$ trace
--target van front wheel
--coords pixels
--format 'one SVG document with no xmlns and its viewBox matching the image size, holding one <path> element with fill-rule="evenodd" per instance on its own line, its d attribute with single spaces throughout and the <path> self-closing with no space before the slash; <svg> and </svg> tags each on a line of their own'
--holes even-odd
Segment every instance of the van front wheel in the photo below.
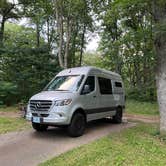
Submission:
<svg viewBox="0 0 166 166">
<path fill-rule="evenodd" d="M 73 137 L 78 137 L 82 135 L 83 135 L 83 134 L 85 130 L 86 121 L 85 120 L 85 116 L 83 114 L 79 113 L 75 113 L 72 118 L 71 123 L 68 127 L 68 134 Z"/>
<path fill-rule="evenodd" d="M 122 122 L 122 118 L 123 114 L 122 108 L 118 107 L 116 110 L 116 113 L 114 117 L 113 115 L 113 122 L 116 123 L 121 123 Z"/>
</svg>

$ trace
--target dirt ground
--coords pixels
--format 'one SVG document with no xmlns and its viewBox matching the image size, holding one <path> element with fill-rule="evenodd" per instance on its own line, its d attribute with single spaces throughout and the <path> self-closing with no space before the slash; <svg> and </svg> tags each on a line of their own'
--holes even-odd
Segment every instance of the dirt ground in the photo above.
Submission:
<svg viewBox="0 0 166 166">
<path fill-rule="evenodd" d="M 23 114 L 24 113 L 18 110 L 17 112 L 13 112 L 9 111 L 11 112 L 7 111 L 9 112 L 0 111 L 0 117 L 8 117 L 11 118 L 9 117 L 14 118 L 22 117 Z"/>
<path fill-rule="evenodd" d="M 127 121 L 131 120 L 132 121 L 140 121 L 146 123 L 159 123 L 159 116 L 152 116 L 142 115 L 128 114 L 127 113 L 123 116 L 125 117 L 129 120 Z"/>
<path fill-rule="evenodd" d="M 36 132 L 32 129 L 24 131 L 18 132 L 13 132 L 5 134 L 0 135 L 0 165 L 7 166 L 11 166 L 11 162 L 13 166 L 31 166 L 36 165 L 46 160 L 79 146 L 91 142 L 104 136 L 110 134 L 114 132 L 120 132 L 120 131 L 125 129 L 126 128 L 132 127 L 136 125 L 136 123 L 131 122 L 133 123 L 112 124 L 106 121 L 95 121 L 88 124 L 87 127 L 85 134 L 82 136 L 77 138 L 73 138 L 69 137 L 64 129 L 58 128 L 51 128 L 50 127 L 48 131 L 42 133 L 38 133 Z"/>
<path fill-rule="evenodd" d="M 0 112 L 0 117 L 7 117 L 16 118 L 21 116 L 21 113 L 19 112 Z"/>
</svg>

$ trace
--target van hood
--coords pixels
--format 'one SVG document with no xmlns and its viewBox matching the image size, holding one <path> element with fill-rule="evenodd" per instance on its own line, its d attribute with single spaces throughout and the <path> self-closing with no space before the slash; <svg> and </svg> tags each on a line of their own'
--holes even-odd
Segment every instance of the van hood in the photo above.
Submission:
<svg viewBox="0 0 166 166">
<path fill-rule="evenodd" d="M 64 91 L 59 91 L 61 92 L 57 91 L 43 91 L 31 97 L 30 100 L 49 100 L 53 101 L 58 100 L 71 98 L 73 97 L 73 93 Z"/>
</svg>

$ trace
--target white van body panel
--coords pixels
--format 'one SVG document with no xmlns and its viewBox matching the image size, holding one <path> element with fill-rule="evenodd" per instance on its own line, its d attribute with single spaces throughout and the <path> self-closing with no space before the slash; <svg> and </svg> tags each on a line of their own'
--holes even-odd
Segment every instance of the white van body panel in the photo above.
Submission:
<svg viewBox="0 0 166 166">
<path fill-rule="evenodd" d="M 66 69 L 57 74 L 53 81 L 57 77 L 63 76 L 78 75 L 85 75 L 77 91 L 73 92 L 63 91 L 43 91 L 31 97 L 27 108 L 27 112 L 26 119 L 31 120 L 32 122 L 33 117 L 39 117 L 42 123 L 50 125 L 66 125 L 70 124 L 73 115 L 75 111 L 80 110 L 84 111 L 86 116 L 86 120 L 89 121 L 106 117 L 114 116 L 116 113 L 116 108 L 121 107 L 124 111 L 125 103 L 125 95 L 124 88 L 121 76 L 119 74 L 101 69 L 96 68 L 92 67 L 78 67 L 76 68 Z M 101 94 L 100 91 L 98 78 L 100 77 L 112 80 L 111 81 L 112 87 L 112 94 Z M 84 85 L 86 81 L 89 76 L 94 76 L 95 80 L 95 87 L 93 91 L 87 94 L 81 94 Z M 64 100 L 66 99 L 70 99 L 73 101 L 69 105 L 59 106 L 55 105 L 56 101 Z M 48 111 L 44 111 L 39 109 L 41 105 L 44 107 L 49 107 Z M 117 82 L 121 83 L 122 87 L 116 87 L 115 84 Z"/>
</svg>

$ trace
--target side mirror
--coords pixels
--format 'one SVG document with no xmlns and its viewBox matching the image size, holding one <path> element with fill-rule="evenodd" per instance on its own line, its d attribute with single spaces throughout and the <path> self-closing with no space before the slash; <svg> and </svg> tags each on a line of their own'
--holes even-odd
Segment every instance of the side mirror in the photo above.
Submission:
<svg viewBox="0 0 166 166">
<path fill-rule="evenodd" d="M 90 86 L 88 85 L 84 85 L 83 89 L 82 94 L 86 94 L 90 92 Z"/>
</svg>

